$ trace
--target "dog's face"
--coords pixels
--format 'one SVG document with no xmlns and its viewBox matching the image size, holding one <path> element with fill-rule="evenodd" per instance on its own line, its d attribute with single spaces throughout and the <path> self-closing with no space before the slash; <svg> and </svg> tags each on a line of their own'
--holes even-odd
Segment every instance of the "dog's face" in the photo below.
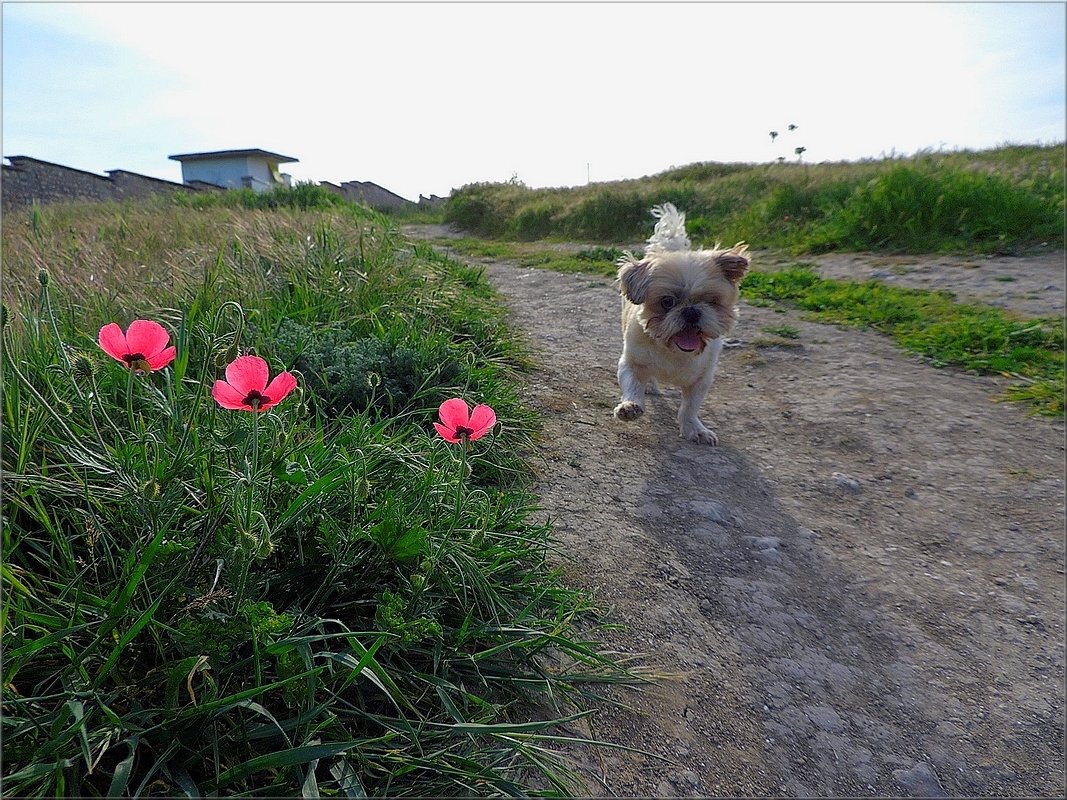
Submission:
<svg viewBox="0 0 1067 800">
<path fill-rule="evenodd" d="M 643 259 L 625 264 L 619 270 L 620 291 L 629 301 L 639 307 L 638 318 L 646 333 L 659 344 L 677 351 L 701 353 L 709 341 L 724 336 L 736 323 L 739 285 L 751 262 L 745 245 L 738 245 L 728 250 L 670 251 L 647 254 Z"/>
</svg>

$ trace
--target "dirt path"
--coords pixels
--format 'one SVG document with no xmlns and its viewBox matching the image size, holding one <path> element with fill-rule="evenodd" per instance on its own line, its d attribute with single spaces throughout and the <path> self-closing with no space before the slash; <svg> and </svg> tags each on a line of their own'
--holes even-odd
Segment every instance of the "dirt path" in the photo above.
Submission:
<svg viewBox="0 0 1067 800">
<path fill-rule="evenodd" d="M 1063 796 L 1064 787 L 1064 424 L 1028 416 L 1017 406 L 992 402 L 996 380 L 929 367 L 879 335 L 806 322 L 794 314 L 743 305 L 737 346 L 727 348 L 703 416 L 720 436 L 716 449 L 677 438 L 677 390 L 651 398 L 646 416 L 628 424 L 612 418 L 619 342 L 618 297 L 607 278 L 562 275 L 486 262 L 487 273 L 509 303 L 515 327 L 526 334 L 542 365 L 526 386 L 527 400 L 544 414 L 543 461 L 538 490 L 564 548 L 573 555 L 572 580 L 591 589 L 624 626 L 609 644 L 677 675 L 641 693 L 618 691 L 629 711 L 604 704 L 590 733 L 661 755 L 666 760 L 626 753 L 574 753 L 594 793 L 611 796 Z M 786 323 L 801 331 L 796 346 L 769 346 L 762 328 Z"/>
</svg>

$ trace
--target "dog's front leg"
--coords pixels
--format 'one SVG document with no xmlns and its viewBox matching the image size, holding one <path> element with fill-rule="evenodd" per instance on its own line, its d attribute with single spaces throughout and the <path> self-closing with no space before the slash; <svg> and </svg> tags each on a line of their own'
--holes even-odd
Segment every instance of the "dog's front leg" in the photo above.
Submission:
<svg viewBox="0 0 1067 800">
<path fill-rule="evenodd" d="M 717 445 L 717 435 L 701 421 L 698 415 L 714 379 L 713 373 L 709 373 L 706 377 L 697 383 L 682 389 L 682 401 L 678 414 L 678 420 L 680 428 L 680 436 L 691 441 L 711 445 Z"/>
<path fill-rule="evenodd" d="M 619 360 L 617 376 L 622 395 L 620 403 L 614 408 L 614 417 L 623 420 L 637 419 L 644 411 L 645 393 L 645 383 L 626 360 L 625 355 Z"/>
</svg>

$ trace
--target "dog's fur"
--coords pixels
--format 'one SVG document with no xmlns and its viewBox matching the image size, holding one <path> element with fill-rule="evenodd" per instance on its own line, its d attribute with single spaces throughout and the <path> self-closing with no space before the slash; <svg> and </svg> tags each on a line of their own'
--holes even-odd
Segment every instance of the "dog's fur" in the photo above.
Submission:
<svg viewBox="0 0 1067 800">
<path fill-rule="evenodd" d="M 619 261 L 618 281 L 622 299 L 623 352 L 618 365 L 618 380 L 622 396 L 613 413 L 617 419 L 632 420 L 644 413 L 646 389 L 655 388 L 657 381 L 681 387 L 682 402 L 678 415 L 681 436 L 691 441 L 714 445 L 718 437 L 697 416 L 713 381 L 724 338 L 738 319 L 739 284 L 749 268 L 750 259 L 744 242 L 727 249 L 692 250 L 685 228 L 685 216 L 668 202 L 651 210 L 658 221 L 641 259 L 627 252 Z"/>
</svg>

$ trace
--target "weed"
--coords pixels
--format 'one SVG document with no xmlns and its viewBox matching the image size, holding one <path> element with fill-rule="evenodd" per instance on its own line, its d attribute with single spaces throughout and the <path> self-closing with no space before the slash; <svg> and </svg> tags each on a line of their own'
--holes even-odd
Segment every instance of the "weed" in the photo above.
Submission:
<svg viewBox="0 0 1067 800">
<path fill-rule="evenodd" d="M 792 339 L 798 339 L 800 335 L 800 331 L 796 328 L 789 325 L 782 325 L 778 326 L 767 326 L 762 329 L 767 332 L 783 338 Z"/>
</svg>

